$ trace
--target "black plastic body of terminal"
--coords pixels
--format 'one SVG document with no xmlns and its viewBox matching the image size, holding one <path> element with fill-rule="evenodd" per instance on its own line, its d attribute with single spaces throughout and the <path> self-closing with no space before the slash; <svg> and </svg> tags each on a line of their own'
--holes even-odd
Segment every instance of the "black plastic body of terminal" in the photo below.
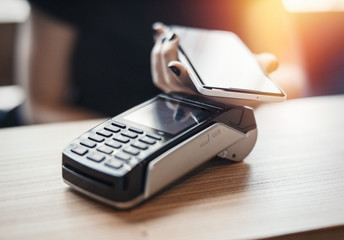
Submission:
<svg viewBox="0 0 344 240">
<path fill-rule="evenodd" d="M 206 109 L 211 112 L 212 117 L 206 119 L 202 122 L 174 136 L 167 134 L 164 136 L 159 148 L 150 153 L 147 157 L 128 170 L 124 173 L 111 173 L 111 171 L 106 172 L 96 168 L 93 162 L 85 159 L 83 156 L 79 156 L 70 151 L 74 144 L 78 144 L 79 137 L 71 143 L 63 150 L 62 165 L 62 172 L 64 180 L 83 190 L 95 195 L 117 202 L 127 202 L 143 194 L 144 190 L 147 165 L 155 158 L 167 150 L 192 136 L 216 122 L 222 122 L 230 126 L 243 132 L 247 132 L 256 127 L 252 109 L 245 107 L 224 105 L 200 96 L 175 94 L 161 94 L 156 97 L 115 117 L 95 127 L 100 127 L 107 122 L 115 120 L 119 120 L 132 127 L 132 122 L 127 122 L 120 117 L 141 108 L 158 98 L 169 99 L 201 108 Z M 148 128 L 142 128 L 146 132 L 151 132 L 156 130 Z M 80 136 L 86 136 L 91 130 Z M 141 127 L 137 125 L 133 127 Z"/>
</svg>

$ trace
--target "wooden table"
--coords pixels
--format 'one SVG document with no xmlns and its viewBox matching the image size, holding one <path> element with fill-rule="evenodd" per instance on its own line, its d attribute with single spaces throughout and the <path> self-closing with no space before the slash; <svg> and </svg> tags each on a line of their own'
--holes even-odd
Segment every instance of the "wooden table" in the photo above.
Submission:
<svg viewBox="0 0 344 240">
<path fill-rule="evenodd" d="M 110 208 L 76 193 L 63 183 L 61 175 L 61 151 L 67 143 L 99 122 L 95 121 L 74 122 L 2 129 L 0 135 L 0 239 L 169 239 L 249 239 L 253 238 L 292 239 L 344 239 L 344 95 L 294 100 L 279 104 L 268 104 L 260 107 L 256 111 L 259 133 L 257 144 L 252 152 L 243 163 L 231 164 L 221 161 L 211 161 L 208 167 L 176 186 L 137 208 L 129 211 L 120 211 Z"/>
</svg>

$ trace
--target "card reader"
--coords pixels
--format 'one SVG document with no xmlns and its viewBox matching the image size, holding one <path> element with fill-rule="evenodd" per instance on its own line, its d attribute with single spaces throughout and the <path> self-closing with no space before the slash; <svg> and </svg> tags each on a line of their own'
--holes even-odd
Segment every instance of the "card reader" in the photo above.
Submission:
<svg viewBox="0 0 344 240">
<path fill-rule="evenodd" d="M 198 95 L 174 94 L 160 94 L 154 98 L 128 110 L 121 114 L 105 121 L 74 140 L 63 149 L 62 168 L 63 178 L 66 183 L 76 190 L 102 202 L 121 209 L 131 208 L 156 194 L 202 164 L 216 156 L 235 161 L 242 161 L 250 152 L 256 143 L 257 131 L 253 110 L 247 107 L 222 104 Z"/>
</svg>

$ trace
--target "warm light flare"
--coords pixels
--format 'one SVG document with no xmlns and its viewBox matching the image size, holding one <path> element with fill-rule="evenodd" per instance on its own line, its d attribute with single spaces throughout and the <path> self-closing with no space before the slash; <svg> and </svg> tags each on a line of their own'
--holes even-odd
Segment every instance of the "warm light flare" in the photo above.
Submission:
<svg viewBox="0 0 344 240">
<path fill-rule="evenodd" d="M 283 4 L 287 11 L 292 12 L 333 12 L 344 11 L 344 0 L 282 0 Z"/>
</svg>

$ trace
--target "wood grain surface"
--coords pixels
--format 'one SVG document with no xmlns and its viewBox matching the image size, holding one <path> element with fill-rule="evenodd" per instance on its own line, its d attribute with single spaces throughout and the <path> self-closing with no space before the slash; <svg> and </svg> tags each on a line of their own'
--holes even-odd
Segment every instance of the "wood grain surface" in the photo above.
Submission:
<svg viewBox="0 0 344 240">
<path fill-rule="evenodd" d="M 344 96 L 330 96 L 295 100 L 277 104 L 267 104 L 258 108 L 256 112 L 259 133 L 257 143 L 254 149 L 244 162 L 235 164 L 219 160 L 213 160 L 186 180 L 136 208 L 128 211 L 119 211 L 103 205 L 73 191 L 63 183 L 61 175 L 61 151 L 67 143 L 102 120 L 52 124 L 2 129 L 0 135 L 0 239 L 246 239 L 270 238 L 275 239 L 344 239 L 344 107 Z"/>
</svg>

